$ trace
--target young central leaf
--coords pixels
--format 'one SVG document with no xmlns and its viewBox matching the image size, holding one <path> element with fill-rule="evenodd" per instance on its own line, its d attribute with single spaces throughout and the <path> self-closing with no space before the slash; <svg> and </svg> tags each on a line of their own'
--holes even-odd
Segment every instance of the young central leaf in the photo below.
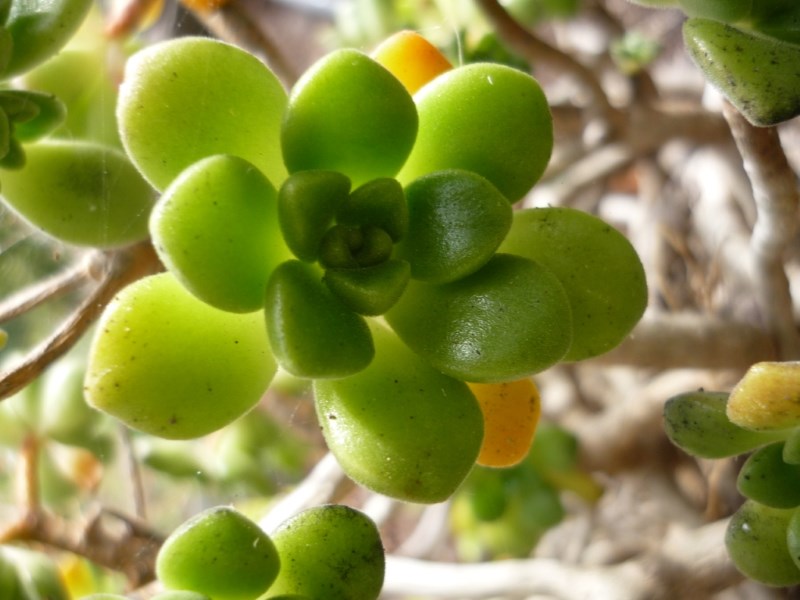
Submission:
<svg viewBox="0 0 800 600">
<path fill-rule="evenodd" d="M 277 214 L 277 193 L 269 181 L 250 163 L 235 156 L 219 155 L 198 161 L 182 173 L 168 188 L 153 211 L 150 227 L 158 255 L 183 284 L 202 300 L 220 309 L 235 312 L 251 312 L 263 308 L 264 289 L 273 268 L 291 256 L 282 241 Z"/>
<path fill-rule="evenodd" d="M 313 169 L 322 169 L 339 171 L 350 177 L 355 187 L 375 178 L 394 176 L 407 158 L 416 137 L 417 115 L 413 100 L 400 82 L 382 66 L 361 52 L 351 49 L 342 49 L 329 54 L 310 68 L 293 88 L 283 125 L 281 139 L 285 164 L 290 172 Z"/>
<path fill-rule="evenodd" d="M 284 183 L 279 192 L 278 213 L 281 228 L 285 241 L 297 258 L 311 262 L 317 260 L 321 241 L 333 221 L 337 211 L 347 201 L 350 188 L 350 180 L 339 172 L 314 170 L 315 171 L 302 171 L 291 175 Z"/>
<path fill-rule="evenodd" d="M 126 288 L 108 305 L 101 319 L 91 348 L 85 386 L 87 401 L 96 408 L 115 416 L 131 427 L 163 438 L 184 439 L 199 437 L 220 429 L 255 406 L 267 388 L 276 370 L 260 313 L 239 315 L 218 310 L 196 299 L 168 272 L 140 279 Z"/>
<path fill-rule="evenodd" d="M 375 358 L 367 368 L 352 376 L 340 379 L 314 381 L 317 414 L 328 446 L 349 476 L 369 489 L 396 498 L 412 502 L 427 503 L 441 502 L 452 494 L 473 466 L 478 454 L 483 436 L 483 417 L 476 400 L 465 383 L 441 374 L 412 352 L 387 327 L 376 324 L 372 328 L 376 351 Z"/>
<path fill-rule="evenodd" d="M 282 263 L 273 273 L 267 286 L 265 303 L 267 328 L 272 349 L 281 366 L 295 376 L 311 378 L 342 377 L 359 371 L 367 366 L 372 359 L 374 351 L 370 332 L 362 317 L 349 310 L 322 282 L 322 275 L 313 266 L 295 260 Z"/>
</svg>

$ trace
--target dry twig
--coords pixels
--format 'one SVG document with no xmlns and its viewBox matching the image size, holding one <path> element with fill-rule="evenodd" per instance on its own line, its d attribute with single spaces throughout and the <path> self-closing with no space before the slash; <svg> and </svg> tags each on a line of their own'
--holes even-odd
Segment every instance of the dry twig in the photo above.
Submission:
<svg viewBox="0 0 800 600">
<path fill-rule="evenodd" d="M 76 343 L 99 316 L 118 291 L 130 283 L 144 276 L 160 269 L 160 264 L 150 244 L 146 242 L 108 254 L 104 265 L 105 270 L 98 285 L 83 301 L 70 316 L 20 362 L 6 371 L 0 373 L 0 400 L 7 398 L 23 388 L 37 376 L 50 364 L 63 355 Z"/>
</svg>

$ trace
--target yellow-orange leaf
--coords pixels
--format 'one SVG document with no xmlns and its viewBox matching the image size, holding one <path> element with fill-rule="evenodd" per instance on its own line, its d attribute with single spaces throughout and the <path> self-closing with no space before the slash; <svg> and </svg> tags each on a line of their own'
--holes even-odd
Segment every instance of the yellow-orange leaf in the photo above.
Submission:
<svg viewBox="0 0 800 600">
<path fill-rule="evenodd" d="M 412 31 L 401 31 L 389 37 L 373 51 L 372 58 L 398 78 L 412 96 L 420 88 L 440 74 L 452 68 L 447 58 L 434 46 L 420 35 Z"/>
<path fill-rule="evenodd" d="M 478 465 L 490 467 L 508 467 L 519 463 L 527 454 L 531 446 L 541 412 L 541 404 L 538 389 L 530 379 L 523 379 L 515 381 L 500 383 L 469 383 L 468 385 L 478 401 L 484 416 L 484 439 L 477 461 Z"/>
<path fill-rule="evenodd" d="M 229 3 L 230 0 L 181 0 L 181 2 L 189 8 L 203 12 L 210 12 L 216 10 Z"/>
</svg>

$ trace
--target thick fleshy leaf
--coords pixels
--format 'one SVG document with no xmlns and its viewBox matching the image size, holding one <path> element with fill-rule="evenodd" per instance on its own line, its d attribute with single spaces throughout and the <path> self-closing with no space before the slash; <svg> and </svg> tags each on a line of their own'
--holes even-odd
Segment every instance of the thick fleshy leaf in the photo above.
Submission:
<svg viewBox="0 0 800 600">
<path fill-rule="evenodd" d="M 12 2 L 5 26 L 13 41 L 11 57 L 2 75 L 6 79 L 24 72 L 58 52 L 70 39 L 79 28 L 93 4 L 93 0 L 27 0 Z"/>
<path fill-rule="evenodd" d="M 324 278 L 324 282 L 335 295 L 354 312 L 364 315 L 381 315 L 397 302 L 405 289 L 410 278 L 410 265 L 404 260 L 389 260 L 375 266 L 350 269 L 327 269 Z"/>
<path fill-rule="evenodd" d="M 551 155 L 553 141 L 552 118 L 545 96 L 538 82 L 526 73 L 500 64 L 475 63 L 446 72 L 422 88 L 414 97 L 419 115 L 419 131 L 414 149 L 397 178 L 405 185 L 423 175 L 439 170 L 459 168 L 475 172 L 489 180 L 510 202 L 515 202 L 525 195 L 542 175 Z"/>
<path fill-rule="evenodd" d="M 221 506 L 205 510 L 186 521 L 171 534 L 160 548 L 155 565 L 158 578 L 166 587 L 178 590 L 188 590 L 208 595 L 217 600 L 252 600 L 268 589 L 277 576 L 280 566 L 280 561 L 277 550 L 271 538 L 255 523 L 231 507 Z"/>
<path fill-rule="evenodd" d="M 195 298 L 170 273 L 162 273 L 139 280 L 125 288 L 108 306 L 101 317 L 90 352 L 85 388 L 87 400 L 93 406 L 116 417 L 132 428 L 169 439 L 188 439 L 202 436 L 222 428 L 255 406 L 268 387 L 276 369 L 260 313 L 234 314 L 216 309 Z"/>
<path fill-rule="evenodd" d="M 499 251 L 522 256 L 538 262 L 558 277 L 567 293 L 572 311 L 573 327 L 573 340 L 565 360 L 577 361 L 604 353 L 619 344 L 640 319 L 646 307 L 648 299 L 644 268 L 633 246 L 621 233 L 604 221 L 590 214 L 572 208 L 553 207 L 516 211 L 511 228 Z"/>
<path fill-rule="evenodd" d="M 155 200 L 155 193 L 123 153 L 117 150 L 94 143 L 75 141 L 44 141 L 30 146 L 26 149 L 26 163 L 23 169 L 0 172 L 0 190 L 4 199 L 25 218 L 49 235 L 66 242 L 83 246 L 108 247 L 121 246 L 146 239 L 148 235 L 147 225 L 150 212 Z"/>
<path fill-rule="evenodd" d="M 686 21 L 683 27 L 684 42 L 691 57 L 704 74 L 751 123 L 758 126 L 771 126 L 800 115 L 800 46 L 783 42 L 777 39 L 751 33 L 711 19 L 693 18 Z"/>
<path fill-rule="evenodd" d="M 270 588 L 266 598 L 292 600 L 309 598 L 331 600 L 374 600 L 378 598 L 383 584 L 385 570 L 385 556 L 379 532 L 374 522 L 363 513 L 348 506 L 328 504 L 307 509 L 281 524 L 272 536 L 281 558 L 282 564 L 278 577 Z"/>
<path fill-rule="evenodd" d="M 271 347 L 281 367 L 295 376 L 310 378 L 342 377 L 363 370 L 372 360 L 374 349 L 369 329 L 362 317 L 351 311 L 323 283 L 321 274 L 314 266 L 294 260 L 279 265 L 272 274 L 267 287 L 265 304 L 267 327 Z"/>
<path fill-rule="evenodd" d="M 342 49 L 330 53 L 312 66 L 293 87 L 282 129 L 282 145 L 285 164 L 290 172 L 318 169 L 339 171 L 350 177 L 355 187 L 375 178 L 395 176 L 407 157 L 415 140 L 418 120 L 413 100 L 400 82 L 387 70 L 365 54 L 353 49 Z"/>
<path fill-rule="evenodd" d="M 285 241 L 296 257 L 306 261 L 315 261 L 318 257 L 320 245 L 323 237 L 333 222 L 337 211 L 343 206 L 349 197 L 350 181 L 345 175 L 334 171 L 311 170 L 298 172 L 289 176 L 280 189 L 278 203 L 278 212 L 280 225 Z"/>
<path fill-rule="evenodd" d="M 132 160 L 156 188 L 163 190 L 183 170 L 200 159 L 217 154 L 230 154 L 249 160 L 278 187 L 285 177 L 280 150 L 280 127 L 286 102 L 286 93 L 275 75 L 253 55 L 234 46 L 208 38 L 184 37 L 155 44 L 138 52 L 127 61 L 117 107 L 117 112 L 122 140 Z"/>
<path fill-rule="evenodd" d="M 396 498 L 412 502 L 427 503 L 441 502 L 450 496 L 467 475 L 477 458 L 483 436 L 483 417 L 477 402 L 465 383 L 442 374 L 408 349 L 392 331 L 377 323 L 372 328 L 376 349 L 375 358 L 365 370 L 346 378 L 314 381 L 317 414 L 328 446 L 349 476 L 369 489 Z"/>
<path fill-rule="evenodd" d="M 344 225 L 359 226 L 372 226 L 383 229 L 395 243 L 404 236 L 408 228 L 408 209 L 403 189 L 397 180 L 392 178 L 377 178 L 360 186 L 352 192 L 337 214 L 337 222 Z"/>
<path fill-rule="evenodd" d="M 445 170 L 429 174 L 414 181 L 406 188 L 409 216 L 408 234 L 398 246 L 396 256 L 409 261 L 413 278 L 433 283 L 444 283 L 457 280 L 479 269 L 491 258 L 511 227 L 512 209 L 508 201 L 488 180 L 472 172 L 460 170 Z"/>
<path fill-rule="evenodd" d="M 22 110 L 22 114 L 16 114 L 9 112 L 9 116 L 14 123 L 14 136 L 19 140 L 25 142 L 36 140 L 48 134 L 58 127 L 64 120 L 66 116 L 66 108 L 60 100 L 51 94 L 21 90 L 5 90 L 0 93 L 0 106 L 12 108 L 16 106 Z M 23 106 L 32 106 L 33 110 L 26 115 Z"/>
<path fill-rule="evenodd" d="M 726 409 L 728 418 L 734 423 L 742 427 L 758 431 L 771 431 L 787 429 L 800 426 L 800 362 L 789 361 L 785 362 L 775 362 L 765 361 L 752 365 L 731 392 Z"/>
<path fill-rule="evenodd" d="M 539 264 L 521 257 L 498 253 L 478 271 L 455 282 L 437 285 L 412 281 L 397 304 L 386 313 L 386 319 L 408 346 L 442 372 L 465 381 L 478 382 L 498 382 L 519 379 L 546 369 L 563 358 L 572 341 L 572 321 L 568 297 L 557 277 Z"/>
<path fill-rule="evenodd" d="M 217 155 L 197 162 L 180 174 L 167 189 L 157 204 L 151 217 L 150 228 L 157 252 L 168 269 L 198 298 L 218 308 L 234 312 L 250 312 L 262 309 L 264 294 L 269 275 L 277 265 L 291 257 L 283 241 L 278 223 L 277 191 L 255 166 L 241 158 L 227 155 Z"/>
</svg>

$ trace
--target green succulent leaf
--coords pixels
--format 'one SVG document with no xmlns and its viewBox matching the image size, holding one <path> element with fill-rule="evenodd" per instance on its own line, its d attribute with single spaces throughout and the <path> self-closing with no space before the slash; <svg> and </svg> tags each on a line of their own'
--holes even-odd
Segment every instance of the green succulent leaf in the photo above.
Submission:
<svg viewBox="0 0 800 600">
<path fill-rule="evenodd" d="M 276 268 L 267 285 L 265 302 L 267 329 L 272 350 L 280 365 L 288 372 L 298 377 L 317 378 L 341 377 L 355 373 L 365 368 L 373 358 L 374 348 L 368 326 L 362 317 L 354 313 L 326 287 L 318 270 L 307 263 L 292 260 L 283 263 Z"/>
<path fill-rule="evenodd" d="M 276 547 L 281 557 L 282 566 L 277 578 L 265 597 L 273 600 L 283 598 L 288 600 L 309 598 L 331 600 L 376 600 L 383 585 L 385 566 L 384 550 L 377 527 L 366 515 L 355 509 L 342 505 L 324 505 L 305 510 L 281 524 L 272 536 Z"/>
<path fill-rule="evenodd" d="M 409 264 L 402 260 L 389 260 L 380 264 L 370 267 L 342 269 L 327 269 L 324 278 L 324 282 L 335 295 L 354 312 L 369 316 L 381 315 L 391 308 L 400 298 L 410 279 L 411 271 Z"/>
<path fill-rule="evenodd" d="M 348 177 L 335 171 L 309 170 L 295 173 L 289 176 L 281 187 L 278 198 L 278 215 L 282 233 L 287 244 L 297 258 L 311 262 L 317 260 L 322 239 L 334 220 L 336 213 L 346 202 L 349 196 L 350 182 Z"/>
<path fill-rule="evenodd" d="M 572 320 L 568 297 L 557 277 L 542 266 L 528 259 L 507 254 L 496 254 L 481 269 L 455 282 L 437 285 L 412 280 L 400 300 L 384 317 L 408 346 L 442 372 L 465 381 L 478 382 L 510 381 L 534 374 L 551 366 L 563 358 L 572 341 Z"/>
<path fill-rule="evenodd" d="M 685 44 L 691 57 L 704 74 L 747 119 L 756 126 L 771 126 L 800 115 L 800 45 L 794 45 L 772 38 L 748 32 L 718 21 L 702 18 L 691 18 L 684 23 L 683 31 Z"/>
<path fill-rule="evenodd" d="M 783 461 L 784 442 L 777 442 L 760 448 L 750 455 L 740 470 L 737 480 L 737 489 L 746 497 L 771 507 L 780 508 L 791 508 L 800 506 L 800 465 L 793 465 Z"/>
<path fill-rule="evenodd" d="M 672 396 L 664 405 L 664 424 L 667 435 L 672 442 L 691 455 L 704 458 L 721 458 L 738 455 L 782 438 L 781 433 L 751 431 L 733 423 L 728 418 L 726 412 L 729 393 L 701 390 Z"/>
<path fill-rule="evenodd" d="M 406 160 L 416 137 L 418 119 L 413 100 L 400 82 L 387 70 L 365 54 L 353 49 L 342 49 L 330 53 L 308 69 L 293 88 L 284 120 L 281 137 L 284 161 L 290 173 L 312 169 L 340 171 L 350 178 L 355 186 L 380 177 L 393 177 Z"/>
<path fill-rule="evenodd" d="M 217 600 L 250 600 L 256 598 L 272 584 L 278 573 L 281 562 L 272 539 L 252 521 L 231 507 L 219 506 L 201 512 L 182 524 L 169 536 L 160 549 L 156 561 L 156 572 L 159 579 L 166 587 L 178 590 L 188 590 L 207 595 Z"/>
<path fill-rule="evenodd" d="M 3 162 L 11 161 L 18 156 L 25 157 L 25 168 L 0 172 L 0 181 L 4 200 L 25 218 L 50 236 L 72 244 L 105 248 L 123 246 L 148 238 L 148 218 L 155 199 L 151 188 L 122 152 L 99 144 L 77 141 L 44 141 L 28 146 L 23 155 L 13 139 L 11 147 Z"/>
<path fill-rule="evenodd" d="M 66 117 L 66 108 L 60 100 L 51 94 L 19 90 L 9 90 L 1 93 L 4 97 L 14 96 L 22 103 L 31 104 L 36 107 L 35 114 L 29 117 L 22 118 L 18 116 L 11 117 L 14 123 L 14 134 L 17 139 L 22 142 L 34 141 L 47 135 L 59 127 L 64 121 Z M 1 106 L 4 100 L 0 99 Z"/>
<path fill-rule="evenodd" d="M 373 322 L 372 331 L 376 349 L 375 358 L 367 368 L 349 377 L 314 381 L 314 388 L 318 419 L 328 446 L 348 475 L 357 482 L 376 492 L 411 502 L 434 503 L 447 499 L 461 483 L 475 463 L 483 437 L 483 418 L 477 401 L 465 383 L 442 374 L 408 349 L 394 333 L 383 325 Z"/>
<path fill-rule="evenodd" d="M 618 345 L 629 333 L 642 316 L 648 301 L 645 271 L 635 250 L 627 238 L 605 221 L 580 210 L 563 207 L 551 207 L 515 211 L 511 228 L 499 251 L 526 257 L 539 263 L 553 273 L 563 285 L 569 299 L 573 322 L 573 340 L 564 360 L 576 361 L 599 355 Z"/>
<path fill-rule="evenodd" d="M 219 154 L 239 156 L 255 165 L 274 185 L 279 186 L 287 176 L 280 155 L 280 126 L 287 99 L 283 87 L 274 74 L 253 55 L 237 47 L 216 40 L 188 36 L 158 43 L 139 51 L 127 61 L 117 104 L 117 114 L 122 141 L 132 160 L 154 187 L 162 191 L 185 169 L 200 159 Z"/>
<path fill-rule="evenodd" d="M 461 170 L 443 170 L 423 176 L 410 184 L 406 190 L 409 215 L 408 235 L 398 246 L 396 256 L 409 262 L 413 278 L 432 283 L 445 283 L 459 279 L 476 271 L 491 258 L 510 229 L 512 220 L 512 208 L 508 201 L 488 180 L 472 172 Z"/>
<path fill-rule="evenodd" d="M 551 155 L 553 141 L 552 118 L 546 98 L 538 82 L 529 75 L 511 67 L 489 63 L 475 63 L 446 72 L 423 87 L 414 97 L 419 115 L 419 133 L 412 152 L 397 178 L 405 185 L 426 174 L 445 169 L 464 169 L 486 177 L 510 202 L 516 202 L 524 196 L 542 175 Z"/>
<path fill-rule="evenodd" d="M 101 318 L 90 350 L 85 389 L 87 400 L 91 405 L 119 419 L 132 428 L 169 439 L 191 439 L 217 431 L 253 408 L 267 389 L 277 367 L 270 351 L 262 317 L 259 313 L 235 314 L 214 308 L 194 297 L 169 273 L 161 273 L 138 280 L 121 291 L 106 308 Z"/>
<path fill-rule="evenodd" d="M 795 510 L 773 508 L 748 499 L 733 515 L 726 530 L 725 545 L 734 564 L 739 571 L 748 577 L 771 586 L 790 586 L 800 583 L 800 570 L 793 560 L 793 556 L 798 556 L 798 547 L 790 548 L 787 538 L 787 529 Z"/>
<path fill-rule="evenodd" d="M 378 178 L 361 185 L 350 194 L 347 200 L 338 211 L 336 217 L 338 223 L 351 226 L 373 226 L 384 230 L 391 238 L 393 242 L 397 242 L 405 235 L 408 228 L 408 209 L 403 189 L 397 180 L 392 178 Z"/>
<path fill-rule="evenodd" d="M 5 79 L 23 73 L 56 53 L 71 39 L 82 23 L 93 4 L 93 0 L 27 0 L 12 2 L 5 23 L 5 27 L 14 42 L 11 56 L 2 74 Z"/>
<path fill-rule="evenodd" d="M 228 155 L 217 155 L 198 161 L 179 175 L 167 189 L 154 208 L 150 221 L 150 229 L 157 252 L 166 266 L 198 298 L 220 309 L 235 312 L 252 312 L 263 308 L 264 289 L 271 273 L 276 266 L 291 256 L 283 243 L 278 222 L 277 192 L 270 182 L 254 165 L 243 159 Z"/>
</svg>

